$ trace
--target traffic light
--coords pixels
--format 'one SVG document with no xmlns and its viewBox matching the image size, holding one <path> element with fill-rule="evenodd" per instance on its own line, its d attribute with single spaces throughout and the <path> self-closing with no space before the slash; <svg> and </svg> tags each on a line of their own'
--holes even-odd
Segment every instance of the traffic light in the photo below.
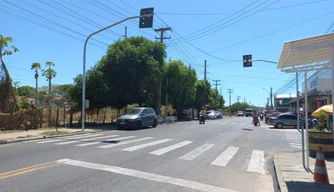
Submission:
<svg viewBox="0 0 334 192">
<path fill-rule="evenodd" d="M 252 55 L 243 55 L 243 67 L 252 67 Z"/>
<path fill-rule="evenodd" d="M 139 28 L 152 28 L 153 24 L 153 20 L 154 8 L 145 8 L 140 10 L 140 14 L 141 16 L 144 15 L 152 14 L 153 15 L 149 16 L 140 17 L 139 26 Z"/>
</svg>

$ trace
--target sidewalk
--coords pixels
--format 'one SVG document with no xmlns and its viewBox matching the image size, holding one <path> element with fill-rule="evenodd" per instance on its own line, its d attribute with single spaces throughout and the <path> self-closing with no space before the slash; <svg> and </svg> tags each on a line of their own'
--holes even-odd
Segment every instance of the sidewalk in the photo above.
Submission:
<svg viewBox="0 0 334 192">
<path fill-rule="evenodd" d="M 56 134 L 56 129 L 54 128 L 46 128 L 42 129 L 25 131 L 5 132 L 0 132 L 0 144 L 23 141 L 35 139 L 40 139 L 50 137 L 55 137 L 73 135 L 87 133 L 98 132 L 102 130 L 90 129 L 85 129 L 84 133 L 83 131 L 82 133 L 81 129 L 67 128 L 58 128 L 59 134 Z M 49 132 L 49 134 L 47 133 L 45 132 Z"/>
<path fill-rule="evenodd" d="M 299 191 L 308 192 L 334 192 L 334 161 L 330 160 L 326 161 L 327 172 L 331 185 L 322 185 L 313 183 L 311 180 L 313 177 L 314 167 L 315 163 L 315 159 L 309 157 L 310 161 L 309 169 L 313 172 L 311 173 L 306 172 L 302 164 L 302 155 L 301 150 L 300 152 L 286 153 L 275 155 L 274 162 L 278 183 L 282 192 L 295 192 Z"/>
</svg>

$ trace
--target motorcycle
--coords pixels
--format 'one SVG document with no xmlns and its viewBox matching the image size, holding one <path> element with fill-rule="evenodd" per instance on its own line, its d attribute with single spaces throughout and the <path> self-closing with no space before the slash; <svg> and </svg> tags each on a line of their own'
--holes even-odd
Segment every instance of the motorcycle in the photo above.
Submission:
<svg viewBox="0 0 334 192">
<path fill-rule="evenodd" d="M 262 113 L 260 116 L 260 120 L 263 121 L 263 117 L 264 118 Z"/>
<path fill-rule="evenodd" d="M 205 119 L 203 115 L 200 115 L 199 120 L 199 124 L 205 124 Z"/>
</svg>

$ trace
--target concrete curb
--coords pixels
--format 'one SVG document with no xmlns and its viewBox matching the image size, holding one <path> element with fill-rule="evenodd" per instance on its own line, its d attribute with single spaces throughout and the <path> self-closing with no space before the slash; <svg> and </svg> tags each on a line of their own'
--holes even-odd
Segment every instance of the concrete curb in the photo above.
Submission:
<svg viewBox="0 0 334 192">
<path fill-rule="evenodd" d="M 0 143 L 0 145 L 2 145 L 6 144 L 22 142 L 27 141 L 38 140 L 51 138 L 55 138 L 69 136 L 84 134 L 93 133 L 102 132 L 105 130 L 93 130 L 95 131 L 87 132 L 74 132 L 67 134 L 60 135 L 44 136 L 39 136 L 31 138 L 26 138 L 18 139 L 8 140 L 4 139 L 5 142 L 4 143 Z"/>
<path fill-rule="evenodd" d="M 278 181 L 278 185 L 280 189 L 280 192 L 288 192 L 288 189 L 285 181 L 283 176 L 281 168 L 279 164 L 279 160 L 277 155 L 275 155 L 274 158 L 274 165 L 276 176 Z"/>
</svg>

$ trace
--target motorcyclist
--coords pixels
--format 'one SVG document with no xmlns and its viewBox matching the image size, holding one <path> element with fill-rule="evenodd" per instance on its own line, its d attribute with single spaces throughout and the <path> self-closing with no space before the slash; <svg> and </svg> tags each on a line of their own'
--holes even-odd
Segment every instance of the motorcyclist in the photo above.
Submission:
<svg viewBox="0 0 334 192">
<path fill-rule="evenodd" d="M 200 118 L 203 118 L 204 120 L 204 116 L 206 113 L 205 108 L 203 106 L 200 112 Z"/>
<path fill-rule="evenodd" d="M 258 116 L 256 112 L 254 112 L 252 124 L 254 124 L 256 121 L 259 125 L 260 126 L 261 126 L 260 123 Z"/>
<path fill-rule="evenodd" d="M 260 116 L 261 122 L 263 119 L 264 115 L 262 111 L 261 110 Z"/>
</svg>

